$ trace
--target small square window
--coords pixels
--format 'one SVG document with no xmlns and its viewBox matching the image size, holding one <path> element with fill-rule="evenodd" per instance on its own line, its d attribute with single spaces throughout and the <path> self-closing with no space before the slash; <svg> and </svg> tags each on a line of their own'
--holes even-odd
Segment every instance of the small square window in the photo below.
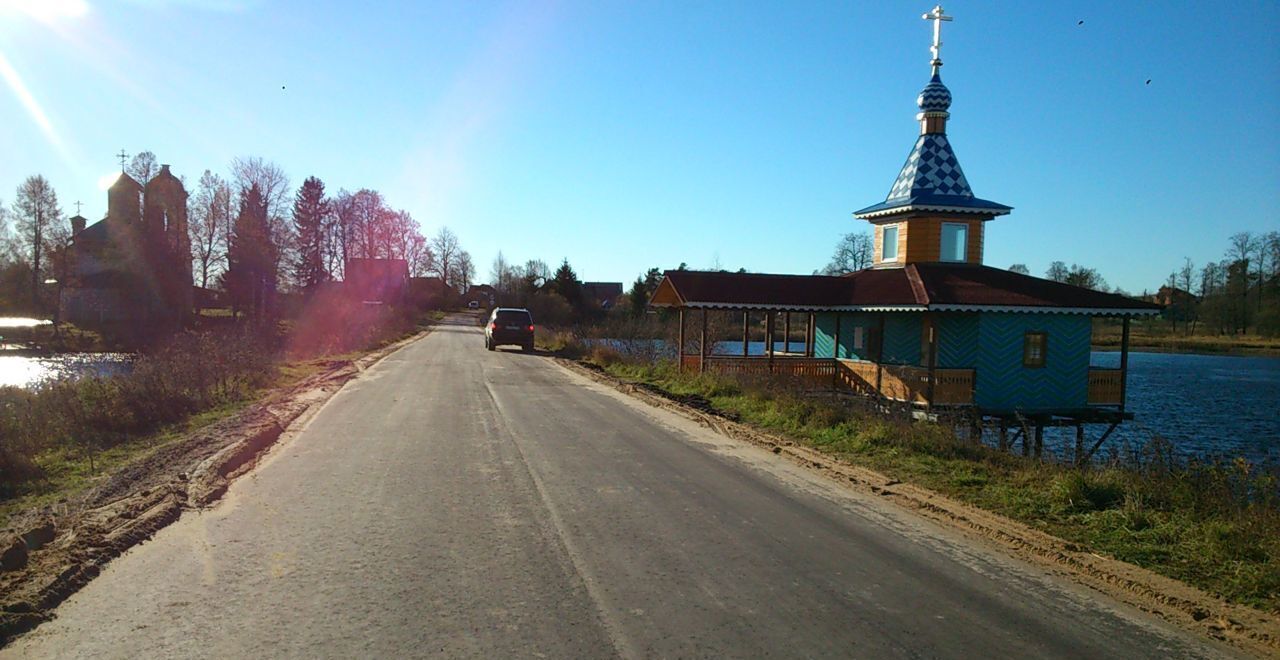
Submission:
<svg viewBox="0 0 1280 660">
<path fill-rule="evenodd" d="M 882 232 L 882 261 L 895 261 L 898 257 L 898 225 L 884 226 Z"/>
<path fill-rule="evenodd" d="M 967 225 L 958 223 L 943 223 L 941 234 L 941 260 L 948 262 L 965 262 L 967 258 Z"/>
<path fill-rule="evenodd" d="M 1023 358 L 1023 366 L 1029 368 L 1040 368 L 1045 366 L 1047 347 L 1047 333 L 1043 332 L 1028 332 L 1024 335 Z"/>
</svg>

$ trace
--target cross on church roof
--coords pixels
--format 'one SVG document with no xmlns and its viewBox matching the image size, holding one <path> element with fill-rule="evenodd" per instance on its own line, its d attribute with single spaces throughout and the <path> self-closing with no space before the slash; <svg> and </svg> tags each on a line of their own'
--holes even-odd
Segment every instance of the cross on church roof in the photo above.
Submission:
<svg viewBox="0 0 1280 660">
<path fill-rule="evenodd" d="M 940 49 L 942 42 L 940 38 L 941 22 L 946 21 L 952 21 L 953 17 L 945 15 L 942 7 L 938 4 L 933 10 L 921 16 L 923 19 L 933 21 L 933 39 L 931 50 L 933 57 L 931 64 L 933 68 L 933 73 L 937 75 L 939 67 L 943 66 L 940 57 Z"/>
<path fill-rule="evenodd" d="M 78 201 L 78 199 L 75 203 L 75 204 L 77 208 L 77 215 L 79 215 L 81 211 L 82 202 Z"/>
<path fill-rule="evenodd" d="M 121 172 L 125 171 L 125 165 L 128 155 L 125 150 L 121 149 L 120 153 L 115 156 L 120 159 L 121 165 Z"/>
</svg>

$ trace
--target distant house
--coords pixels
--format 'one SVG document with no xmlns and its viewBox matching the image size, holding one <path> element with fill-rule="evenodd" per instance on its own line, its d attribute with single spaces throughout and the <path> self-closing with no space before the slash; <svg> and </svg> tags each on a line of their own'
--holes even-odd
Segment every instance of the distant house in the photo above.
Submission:
<svg viewBox="0 0 1280 660">
<path fill-rule="evenodd" d="M 583 282 L 582 289 L 584 298 L 589 301 L 594 301 L 599 308 L 607 310 L 612 308 L 623 292 L 623 285 L 619 282 Z"/>
<path fill-rule="evenodd" d="M 1146 297 L 1145 299 L 1156 304 L 1168 307 L 1173 306 L 1181 306 L 1194 303 L 1199 301 L 1198 297 L 1191 293 L 1182 289 L 1165 285 L 1160 288 L 1157 293 Z"/>
<path fill-rule="evenodd" d="M 441 309 L 447 301 L 453 299 L 457 293 L 439 277 L 410 277 L 408 284 L 408 301 L 410 305 L 419 309 Z"/>
<path fill-rule="evenodd" d="M 344 287 L 347 294 L 367 303 L 399 304 L 403 302 L 408 291 L 409 275 L 408 262 L 402 259 L 350 258 L 345 263 L 345 271 Z"/>
<path fill-rule="evenodd" d="M 497 291 L 491 286 L 486 284 L 472 285 L 464 295 L 463 302 L 469 304 L 474 301 L 480 306 L 488 308 L 496 307 L 497 303 Z"/>
</svg>

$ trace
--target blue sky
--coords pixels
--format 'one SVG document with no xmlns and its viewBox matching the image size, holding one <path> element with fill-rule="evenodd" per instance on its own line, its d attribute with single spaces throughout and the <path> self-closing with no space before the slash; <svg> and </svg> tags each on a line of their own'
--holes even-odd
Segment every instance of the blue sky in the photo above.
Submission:
<svg viewBox="0 0 1280 660">
<path fill-rule="evenodd" d="M 98 180 L 119 168 L 114 152 L 150 150 L 193 183 L 205 168 L 223 172 L 236 156 L 261 156 L 280 164 L 297 186 L 308 175 L 320 176 L 330 189 L 372 187 L 415 216 L 429 235 L 444 224 L 456 231 L 484 280 L 499 249 L 511 260 L 569 258 L 583 280 L 631 280 L 647 267 L 689 266 L 805 273 L 825 265 L 840 234 L 867 226 L 850 212 L 884 199 L 916 136 L 915 97 L 928 79 L 930 24 L 920 18 L 930 3 L 798 2 L 256 2 L 252 0 L 0 0 L 0 200 L 7 204 L 23 177 L 40 172 L 52 181 L 68 211 L 78 198 L 93 220 L 106 211 Z M 966 2 L 943 5 L 956 20 L 943 26 L 943 78 L 955 97 L 948 134 L 976 195 L 1016 207 L 987 227 L 986 263 L 1000 267 L 1023 261 L 1038 275 L 1055 259 L 1095 267 L 1112 283 L 1133 292 L 1156 288 L 1186 256 L 1198 265 L 1220 257 L 1232 232 L 1280 230 L 1280 50 L 1274 2 L 1087 3 Z"/>
</svg>

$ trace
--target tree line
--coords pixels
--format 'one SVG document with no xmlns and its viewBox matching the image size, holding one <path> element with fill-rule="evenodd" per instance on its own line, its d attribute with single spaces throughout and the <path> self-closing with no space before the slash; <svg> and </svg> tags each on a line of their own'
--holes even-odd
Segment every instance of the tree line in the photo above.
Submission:
<svg viewBox="0 0 1280 660">
<path fill-rule="evenodd" d="M 194 283 L 201 288 L 224 291 L 235 309 L 252 314 L 266 313 L 278 291 L 307 293 L 327 282 L 343 279 L 345 263 L 352 258 L 405 259 L 412 276 L 436 276 L 460 293 L 476 277 L 471 257 L 451 230 L 443 226 L 429 239 L 409 212 L 392 207 L 378 191 L 366 188 L 328 194 L 321 178 L 308 176 L 296 191 L 291 189 L 289 176 L 276 164 L 259 157 L 234 158 L 225 177 L 206 168 L 188 194 L 188 223 Z M 0 310 L 44 316 L 56 314 L 59 285 L 69 276 L 72 227 L 52 185 L 45 177 L 36 173 L 19 185 L 10 206 L 0 201 Z M 160 170 L 154 154 L 146 150 L 135 155 L 124 170 L 144 187 Z"/>
<path fill-rule="evenodd" d="M 1167 305 L 1164 316 L 1173 331 L 1190 335 L 1199 332 L 1228 335 L 1253 333 L 1271 337 L 1280 336 L 1280 230 L 1265 233 L 1239 232 L 1230 237 L 1222 259 L 1206 263 L 1197 270 L 1191 259 L 1185 257 L 1181 266 L 1169 274 L 1164 287 L 1163 303 Z"/>
</svg>

